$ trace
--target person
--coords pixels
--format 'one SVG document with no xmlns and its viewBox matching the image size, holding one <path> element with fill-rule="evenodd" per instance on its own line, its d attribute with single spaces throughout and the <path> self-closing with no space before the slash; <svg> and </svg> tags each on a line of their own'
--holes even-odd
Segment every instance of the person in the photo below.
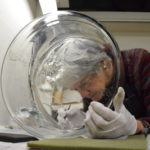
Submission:
<svg viewBox="0 0 150 150">
<path fill-rule="evenodd" d="M 115 87 L 114 86 L 117 81 L 116 76 L 118 74 L 115 67 L 114 58 L 111 50 L 105 50 L 105 47 L 100 47 L 94 42 L 87 39 L 71 39 L 67 44 L 67 48 L 72 50 L 65 53 L 64 60 L 66 64 L 69 64 L 67 68 L 72 68 L 72 74 L 76 74 L 77 80 L 72 80 L 76 82 L 70 87 L 76 90 L 80 93 L 83 99 L 84 107 L 84 111 L 86 111 L 86 117 L 84 121 L 86 127 L 91 137 L 96 138 L 118 138 L 131 135 L 137 134 L 141 132 L 148 132 L 150 127 L 150 66 L 150 53 L 146 50 L 140 48 L 121 51 L 120 69 L 121 73 L 119 81 L 118 88 L 115 95 L 113 95 Z M 107 107 L 109 99 L 113 99 L 113 105 Z"/>
<path fill-rule="evenodd" d="M 119 88 L 115 98 L 114 99 L 113 103 L 114 101 L 115 112 L 119 112 L 116 114 L 112 111 L 105 107 L 99 103 L 93 102 L 90 105 L 89 116 L 86 120 L 85 123 L 91 134 L 95 137 L 114 138 L 119 137 L 125 135 L 131 135 L 139 133 L 143 131 L 145 132 L 149 132 L 150 126 L 150 106 L 149 95 L 150 83 L 149 85 L 150 77 L 149 75 L 150 71 L 149 65 L 150 63 L 150 53 L 146 50 L 138 48 L 139 49 L 133 49 L 122 51 L 121 52 L 121 56 L 123 64 L 122 66 L 124 69 L 123 73 L 124 75 L 124 81 L 120 86 L 124 87 L 123 88 Z M 79 91 L 82 92 L 84 91 Z M 113 114 L 114 116 L 111 115 Z"/>
</svg>

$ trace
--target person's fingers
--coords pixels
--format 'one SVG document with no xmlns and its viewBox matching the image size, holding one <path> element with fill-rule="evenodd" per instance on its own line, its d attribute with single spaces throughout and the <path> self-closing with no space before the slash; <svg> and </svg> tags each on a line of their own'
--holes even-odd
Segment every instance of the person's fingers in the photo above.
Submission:
<svg viewBox="0 0 150 150">
<path fill-rule="evenodd" d="M 92 107 L 93 111 L 94 111 L 105 120 L 108 121 L 112 120 L 116 117 L 117 113 L 113 111 L 109 108 L 105 107 L 102 103 L 96 102 L 91 102 L 90 106 Z"/>
<path fill-rule="evenodd" d="M 121 107 L 122 107 L 125 95 L 124 89 L 121 87 L 119 87 L 117 93 L 114 98 L 113 101 L 114 107 L 116 112 L 120 112 Z"/>
<path fill-rule="evenodd" d="M 90 117 L 93 122 L 95 125 L 96 127 L 97 125 L 97 128 L 103 129 L 107 128 L 108 123 L 109 122 L 103 119 L 105 118 L 103 118 L 94 111 L 93 110 L 91 106 L 89 109 Z"/>
<path fill-rule="evenodd" d="M 88 114 L 88 115 L 84 121 L 85 126 L 91 135 L 95 137 L 96 135 L 97 137 L 98 132 L 97 128 L 93 122 L 90 116 L 90 114 Z"/>
</svg>

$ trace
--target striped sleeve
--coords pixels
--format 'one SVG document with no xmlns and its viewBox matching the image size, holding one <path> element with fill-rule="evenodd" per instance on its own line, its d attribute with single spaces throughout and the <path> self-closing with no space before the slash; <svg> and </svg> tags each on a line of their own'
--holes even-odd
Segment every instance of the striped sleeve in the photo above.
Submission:
<svg viewBox="0 0 150 150">
<path fill-rule="evenodd" d="M 136 90 L 135 93 L 138 93 L 139 97 L 137 97 L 137 102 L 138 100 L 140 101 L 144 104 L 144 108 L 142 106 L 141 109 L 146 109 L 144 110 L 146 113 L 141 119 L 149 123 L 150 126 L 150 53 L 146 50 L 138 48 L 137 49 L 133 49 L 125 51 L 124 50 L 123 57 L 124 65 L 126 69 L 126 81 L 129 82 L 130 85 L 135 87 Z M 138 109 L 137 111 L 139 111 Z"/>
<path fill-rule="evenodd" d="M 141 90 L 143 99 L 147 114 L 147 116 L 143 117 L 143 119 L 150 123 L 150 53 L 146 52 L 145 52 L 143 56 L 143 59 L 141 65 L 141 85 L 142 89 Z"/>
</svg>

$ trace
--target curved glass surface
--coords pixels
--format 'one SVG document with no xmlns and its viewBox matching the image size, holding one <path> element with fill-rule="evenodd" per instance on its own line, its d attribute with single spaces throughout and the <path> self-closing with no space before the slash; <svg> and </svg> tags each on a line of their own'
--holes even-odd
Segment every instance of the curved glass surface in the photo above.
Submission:
<svg viewBox="0 0 150 150">
<path fill-rule="evenodd" d="M 75 12 L 59 11 L 54 14 L 48 14 L 34 20 L 23 28 L 17 35 L 9 46 L 3 64 L 1 72 L 1 86 L 3 99 L 12 117 L 21 127 L 34 136 L 41 138 L 70 137 L 72 137 L 84 134 L 85 130 L 83 120 L 85 115 L 81 110 L 79 124 L 75 125 L 76 121 L 68 125 L 68 123 L 63 124 L 63 122 L 58 116 L 66 118 L 64 111 L 72 108 L 83 109 L 83 104 L 82 97 L 79 92 L 72 88 L 71 86 L 81 79 L 92 70 L 96 59 L 101 59 L 101 53 L 104 51 L 108 56 L 112 58 L 114 66 L 114 73 L 112 83 L 107 90 L 105 96 L 107 97 L 104 102 L 105 105 L 109 107 L 111 103 L 111 100 L 116 91 L 120 77 L 120 53 L 117 45 L 112 37 L 102 25 L 93 19 L 87 16 Z M 93 53 L 85 64 L 83 62 L 79 71 L 76 66 L 72 67 L 72 61 L 76 62 L 79 58 L 83 59 L 87 52 Z M 76 47 L 73 46 L 75 42 L 80 51 L 76 53 Z M 93 49 L 91 52 L 91 47 L 95 47 Z M 81 43 L 85 43 L 84 47 Z M 86 66 L 89 65 L 87 68 L 82 66 Z M 82 53 L 83 58 L 81 56 Z M 80 64 L 76 63 L 80 66 Z"/>
</svg>

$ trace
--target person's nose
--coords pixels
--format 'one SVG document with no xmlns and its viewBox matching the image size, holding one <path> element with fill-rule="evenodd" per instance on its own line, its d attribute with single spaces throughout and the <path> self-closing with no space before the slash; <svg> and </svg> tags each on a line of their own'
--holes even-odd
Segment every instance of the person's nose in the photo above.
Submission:
<svg viewBox="0 0 150 150">
<path fill-rule="evenodd" d="M 88 97 L 89 93 L 91 93 L 87 90 L 77 89 L 80 94 L 81 94 L 82 98 Z"/>
</svg>

